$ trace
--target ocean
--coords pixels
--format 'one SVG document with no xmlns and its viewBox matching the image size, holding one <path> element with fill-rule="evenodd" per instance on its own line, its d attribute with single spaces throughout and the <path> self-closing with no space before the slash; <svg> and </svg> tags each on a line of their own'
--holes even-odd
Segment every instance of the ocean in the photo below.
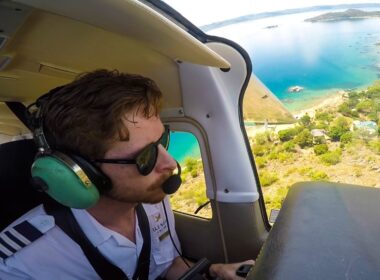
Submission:
<svg viewBox="0 0 380 280">
<path fill-rule="evenodd" d="M 341 90 L 364 88 L 373 83 L 376 79 L 380 79 L 380 18 L 370 19 L 310 23 L 303 20 L 326 12 L 323 11 L 282 16 L 244 22 L 231 25 L 209 31 L 208 33 L 230 39 L 241 45 L 250 54 L 254 73 L 284 104 L 289 110 L 294 111 L 302 109 L 326 96 Z M 200 154 L 196 138 L 187 133 L 173 133 L 172 138 L 172 145 L 169 151 L 181 164 L 187 156 L 199 158 Z M 298 93 L 290 93 L 288 88 L 297 85 L 305 89 Z"/>
<path fill-rule="evenodd" d="M 368 19 L 310 23 L 303 20 L 326 12 L 313 12 L 276 17 L 244 22 L 212 30 L 208 33 L 215 35 L 225 37 L 234 41 L 242 46 L 250 55 L 255 75 L 291 110 L 298 110 L 314 99 L 342 89 L 353 89 L 362 88 L 372 84 L 374 80 L 380 79 L 380 45 L 375 45 L 380 43 L 380 18 Z M 303 87 L 304 91 L 297 93 L 289 93 L 288 88 L 297 85 Z M 269 26 L 276 26 L 273 28 L 265 28 Z"/>
<path fill-rule="evenodd" d="M 174 158 L 177 161 L 182 165 L 183 165 L 187 157 L 196 158 L 200 158 L 200 150 L 198 142 L 195 136 L 191 133 L 175 131 L 171 131 L 170 136 L 170 143 L 168 151 Z"/>
</svg>

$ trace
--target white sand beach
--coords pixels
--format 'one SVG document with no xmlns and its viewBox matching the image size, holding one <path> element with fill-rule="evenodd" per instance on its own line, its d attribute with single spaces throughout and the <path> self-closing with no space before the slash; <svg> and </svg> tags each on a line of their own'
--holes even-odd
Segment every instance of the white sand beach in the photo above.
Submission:
<svg viewBox="0 0 380 280">
<path fill-rule="evenodd" d="M 318 100 L 313 104 L 309 104 L 312 105 L 301 110 L 293 111 L 292 113 L 295 118 L 298 119 L 307 114 L 311 117 L 314 117 L 317 110 L 324 109 L 337 109 L 339 105 L 343 103 L 344 99 L 344 96 L 347 92 L 343 90 L 340 90 L 333 93 L 324 99 Z M 246 130 L 249 137 L 252 137 L 259 133 L 263 133 L 266 131 L 271 131 L 276 133 L 281 130 L 293 127 L 295 123 L 291 124 L 270 124 L 264 125 L 246 126 Z"/>
</svg>

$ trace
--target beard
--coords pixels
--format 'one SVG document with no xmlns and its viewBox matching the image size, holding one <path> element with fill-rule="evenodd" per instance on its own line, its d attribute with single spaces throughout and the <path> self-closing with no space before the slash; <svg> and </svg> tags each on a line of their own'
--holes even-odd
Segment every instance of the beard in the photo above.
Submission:
<svg viewBox="0 0 380 280">
<path fill-rule="evenodd" d="M 108 191 L 102 194 L 109 198 L 120 202 L 127 203 L 140 203 L 155 204 L 160 202 L 164 199 L 166 195 L 163 190 L 162 186 L 167 179 L 172 175 L 170 174 L 163 174 L 160 178 L 146 187 L 138 186 L 128 186 L 130 187 L 122 186 L 115 186 Z"/>
</svg>

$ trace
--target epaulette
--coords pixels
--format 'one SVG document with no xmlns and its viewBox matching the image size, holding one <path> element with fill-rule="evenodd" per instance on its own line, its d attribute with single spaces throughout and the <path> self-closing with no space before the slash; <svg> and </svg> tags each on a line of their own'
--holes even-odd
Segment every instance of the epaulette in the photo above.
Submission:
<svg viewBox="0 0 380 280">
<path fill-rule="evenodd" d="M 3 261 L 14 254 L 30 244 L 42 236 L 46 232 L 54 226 L 54 219 L 50 216 L 40 216 L 30 219 L 32 220 L 26 220 L 14 226 L 9 228 L 0 234 L 0 261 Z"/>
</svg>

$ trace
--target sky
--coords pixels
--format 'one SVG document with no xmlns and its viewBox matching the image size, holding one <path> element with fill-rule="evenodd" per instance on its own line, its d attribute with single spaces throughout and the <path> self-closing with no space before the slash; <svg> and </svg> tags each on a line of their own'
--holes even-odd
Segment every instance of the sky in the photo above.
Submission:
<svg viewBox="0 0 380 280">
<path fill-rule="evenodd" d="M 305 1 L 297 0 L 162 0 L 171 6 L 191 21 L 198 26 L 237 17 L 244 15 L 271 11 L 314 6 L 319 5 L 332 5 L 339 4 L 362 3 L 380 3 L 380 0 L 309 0 Z"/>
</svg>

